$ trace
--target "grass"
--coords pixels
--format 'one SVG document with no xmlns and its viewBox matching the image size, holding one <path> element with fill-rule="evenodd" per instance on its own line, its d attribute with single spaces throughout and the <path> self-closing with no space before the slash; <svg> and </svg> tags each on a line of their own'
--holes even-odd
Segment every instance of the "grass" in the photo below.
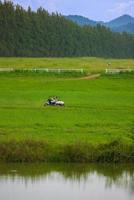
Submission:
<svg viewBox="0 0 134 200">
<path fill-rule="evenodd" d="M 16 162 L 53 161 L 82 162 L 111 162 L 134 161 L 134 92 L 133 88 L 134 82 L 134 76 L 133 74 L 109 76 L 102 76 L 98 79 L 94 80 L 76 80 L 72 78 L 59 77 L 58 75 L 48 76 L 41 74 L 35 76 L 32 74 L 10 74 L 2 73 L 0 76 L 0 156 L 1 160 Z M 65 101 L 65 107 L 43 107 L 44 100 L 53 95 L 61 97 L 61 100 Z"/>
<path fill-rule="evenodd" d="M 0 61 L 0 68 L 4 68 L 4 67 L 8 68 L 9 67 L 18 69 L 27 68 L 53 68 L 72 69 L 77 69 L 82 68 L 88 71 L 89 72 L 100 72 L 104 71 L 107 67 L 107 63 L 111 63 L 110 69 L 111 68 L 130 68 L 134 69 L 134 60 L 132 59 L 114 59 L 94 58 L 87 57 L 79 58 L 13 58 L 7 57 L 9 58 L 2 58 L 1 56 Z"/>
</svg>

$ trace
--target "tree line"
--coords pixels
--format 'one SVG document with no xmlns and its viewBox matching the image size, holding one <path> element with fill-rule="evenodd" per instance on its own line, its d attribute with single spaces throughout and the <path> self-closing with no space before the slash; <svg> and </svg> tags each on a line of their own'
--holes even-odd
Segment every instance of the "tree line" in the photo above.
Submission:
<svg viewBox="0 0 134 200">
<path fill-rule="evenodd" d="M 107 57 L 120 58 L 134 58 L 134 36 L 126 33 L 114 33 L 104 26 L 98 25 L 96 27 L 86 26 L 82 27 L 66 19 L 61 15 L 57 13 L 48 13 L 45 9 L 40 7 L 37 11 L 32 11 L 30 7 L 26 10 L 22 6 L 18 5 L 14 5 L 11 1 L 0 1 L 0 56 L 17 56 L 24 57 L 22 56 L 31 57 L 62 57 L 85 56 Z"/>
</svg>

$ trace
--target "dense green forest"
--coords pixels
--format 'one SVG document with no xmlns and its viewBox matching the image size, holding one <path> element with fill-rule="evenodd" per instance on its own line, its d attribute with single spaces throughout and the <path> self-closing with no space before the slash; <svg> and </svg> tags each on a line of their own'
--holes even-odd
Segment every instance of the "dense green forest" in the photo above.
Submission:
<svg viewBox="0 0 134 200">
<path fill-rule="evenodd" d="M 0 0 L 0 56 L 16 56 L 39 57 L 46 56 L 46 57 L 89 56 L 107 57 L 124 58 L 134 58 L 134 36 L 126 33 L 114 33 L 108 29 L 104 27 L 99 25 L 96 27 L 87 26 L 81 27 L 74 23 L 66 19 L 58 13 L 54 13 L 50 14 L 45 10 L 43 8 L 39 8 L 36 12 L 32 11 L 30 7 L 26 10 L 19 5 L 15 5 L 11 2 L 7 1 L 3 2 L 3 4 Z"/>
</svg>

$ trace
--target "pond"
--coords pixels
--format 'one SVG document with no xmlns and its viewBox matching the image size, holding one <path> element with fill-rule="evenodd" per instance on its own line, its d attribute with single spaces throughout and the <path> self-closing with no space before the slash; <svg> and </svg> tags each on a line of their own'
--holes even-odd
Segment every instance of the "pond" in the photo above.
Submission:
<svg viewBox="0 0 134 200">
<path fill-rule="evenodd" d="M 134 165 L 91 165 L 83 164 L 24 164 L 0 164 L 0 200 L 90 200 L 134 200 Z"/>
</svg>

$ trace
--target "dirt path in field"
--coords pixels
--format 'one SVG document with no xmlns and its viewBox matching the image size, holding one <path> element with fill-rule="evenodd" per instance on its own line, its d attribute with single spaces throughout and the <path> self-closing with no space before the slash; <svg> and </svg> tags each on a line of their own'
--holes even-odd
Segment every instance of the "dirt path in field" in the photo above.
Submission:
<svg viewBox="0 0 134 200">
<path fill-rule="evenodd" d="M 90 75 L 83 77 L 77 79 L 81 80 L 89 80 L 98 78 L 102 75 L 100 74 L 92 74 L 94 75 Z"/>
<path fill-rule="evenodd" d="M 82 77 L 74 78 L 69 78 L 65 80 L 90 80 L 99 78 L 101 75 L 102 74 L 93 74 L 91 75 L 90 73 L 90 75 Z"/>
</svg>

